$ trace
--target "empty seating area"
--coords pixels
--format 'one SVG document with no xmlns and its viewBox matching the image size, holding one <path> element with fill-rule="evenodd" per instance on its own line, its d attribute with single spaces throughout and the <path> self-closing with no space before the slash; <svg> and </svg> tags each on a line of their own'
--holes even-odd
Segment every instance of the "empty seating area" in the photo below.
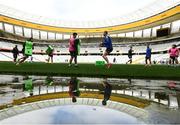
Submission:
<svg viewBox="0 0 180 125">
<path fill-rule="evenodd" d="M 125 43 L 127 44 L 119 43 L 113 43 L 113 50 L 111 54 L 109 57 L 110 61 L 112 62 L 114 58 L 116 58 L 116 62 L 114 63 L 120 64 L 124 64 L 128 61 L 128 57 L 127 54 L 130 46 L 132 46 L 134 51 L 133 59 L 133 63 L 136 64 L 144 64 L 146 48 L 146 45 L 150 43 L 148 42 L 144 43 L 138 42 L 134 43 Z M 53 46 L 55 50 L 54 53 L 54 62 L 59 63 L 67 63 L 70 57 L 69 52 L 68 46 L 68 42 L 60 43 L 39 43 L 35 42 L 33 51 L 34 53 L 32 57 L 27 60 L 28 61 L 41 62 L 46 62 L 47 57 L 48 57 L 45 52 L 46 52 L 47 46 L 48 44 Z M 99 47 L 99 42 L 95 43 L 96 42 L 92 43 L 82 43 L 82 45 L 80 51 L 80 56 L 78 56 L 78 62 L 83 63 L 95 63 L 95 61 L 104 59 L 101 56 L 103 53 L 105 49 L 104 47 Z M 179 47 L 180 45 L 180 41 L 178 37 L 177 39 L 173 39 L 165 42 L 161 41 L 159 42 L 155 42 L 151 41 L 150 46 L 152 49 L 152 61 L 156 62 L 165 62 L 168 60 L 169 56 L 167 52 L 171 47 L 174 43 L 175 44 Z M 17 45 L 20 52 L 22 49 L 22 42 L 7 41 L 2 39 L 0 41 L 0 61 L 12 61 L 13 59 L 13 55 L 11 51 L 15 45 Z M 19 58 L 23 55 L 21 54 L 20 53 Z"/>
</svg>

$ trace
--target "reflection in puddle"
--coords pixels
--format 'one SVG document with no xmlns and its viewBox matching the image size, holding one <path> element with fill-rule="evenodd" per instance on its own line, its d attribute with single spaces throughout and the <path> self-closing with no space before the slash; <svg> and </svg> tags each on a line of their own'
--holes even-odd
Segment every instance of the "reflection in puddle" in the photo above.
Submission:
<svg viewBox="0 0 180 125">
<path fill-rule="evenodd" d="M 68 84 L 69 86 L 69 94 L 72 99 L 73 104 L 74 103 L 77 102 L 76 96 L 77 97 L 81 96 L 80 95 L 79 85 L 79 81 L 78 81 L 77 77 L 71 77 L 71 78 Z"/>
<path fill-rule="evenodd" d="M 104 81 L 103 80 L 104 92 L 104 98 L 102 102 L 103 105 L 107 105 L 107 101 L 109 100 L 111 95 L 112 87 L 107 81 L 108 80 Z"/>
<path fill-rule="evenodd" d="M 43 109 L 30 112 L 26 113 L 4 120 L 2 123 L 14 123 L 15 120 L 16 122 L 16 124 L 25 124 L 27 123 L 27 119 L 30 118 L 34 120 L 29 120 L 28 124 L 33 124 L 37 123 L 44 124 L 60 124 L 58 123 L 65 124 L 85 124 L 87 123 L 92 124 L 96 123 L 97 125 L 98 123 L 105 124 L 109 124 L 113 123 L 116 124 L 120 123 L 123 124 L 142 123 L 135 118 L 125 113 L 110 109 L 109 109 L 102 107 L 93 106 L 75 105 L 70 105 L 66 106 L 59 106 L 48 108 Z M 114 117 L 109 117 L 109 116 L 113 116 Z"/>
<path fill-rule="evenodd" d="M 39 101 L 43 101 L 55 99 L 70 99 L 68 101 L 69 105 L 76 104 L 76 106 L 79 104 L 97 105 L 110 108 L 113 107 L 113 109 L 120 110 L 121 107 L 121 112 L 125 112 L 128 114 L 135 115 L 129 111 L 131 111 L 129 107 L 127 109 L 122 106 L 119 107 L 116 103 L 120 104 L 121 103 L 135 107 L 140 108 L 137 110 L 144 109 L 142 110 L 148 114 L 148 116 L 143 118 L 143 121 L 133 122 L 131 123 L 138 123 L 142 122 L 147 123 L 159 123 L 163 124 L 168 123 L 180 123 L 178 116 L 180 115 L 179 109 L 180 105 L 180 81 L 164 80 L 152 80 L 130 79 L 106 78 L 98 78 L 76 77 L 70 77 L 36 76 L 26 76 L 4 75 L 0 75 L 0 101 L 1 109 L 3 109 L 3 106 L 7 104 L 16 104 L 20 105 L 23 103 L 31 103 Z M 100 101 L 90 103 L 89 98 L 93 99 L 97 99 Z M 86 103 L 78 101 L 82 98 Z M 121 123 L 120 121 L 118 122 L 111 122 L 114 123 Z M 7 118 L 4 114 L 4 119 Z M 92 123 L 91 121 L 86 123 Z"/>
</svg>

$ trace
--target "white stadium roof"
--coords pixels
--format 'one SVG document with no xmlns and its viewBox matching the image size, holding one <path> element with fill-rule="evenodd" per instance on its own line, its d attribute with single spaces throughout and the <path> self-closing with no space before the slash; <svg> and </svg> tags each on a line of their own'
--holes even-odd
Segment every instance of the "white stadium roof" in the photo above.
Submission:
<svg viewBox="0 0 180 125">
<path fill-rule="evenodd" d="M 33 15 L 4 5 L 0 4 L 0 15 L 5 15 L 3 16 L 11 17 L 17 19 L 34 23 L 39 24 L 45 25 L 58 27 L 77 28 L 96 28 L 113 26 L 118 25 L 126 24 L 141 20 L 145 19 L 154 15 L 156 15 L 171 8 L 180 4 L 180 0 L 156 0 L 156 1 L 144 7 L 126 15 L 108 19 L 99 21 L 68 21 L 56 19 L 53 19 L 41 16 Z"/>
</svg>

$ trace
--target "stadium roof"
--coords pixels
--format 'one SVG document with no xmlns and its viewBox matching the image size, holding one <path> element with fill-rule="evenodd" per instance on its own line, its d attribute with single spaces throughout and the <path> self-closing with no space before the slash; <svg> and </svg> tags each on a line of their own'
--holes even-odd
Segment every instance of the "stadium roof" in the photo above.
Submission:
<svg viewBox="0 0 180 125">
<path fill-rule="evenodd" d="M 38 30 L 51 32 L 62 33 L 71 34 L 72 32 L 76 32 L 80 34 L 97 34 L 101 33 L 106 30 L 110 32 L 118 33 L 135 31 L 149 28 L 164 24 L 175 21 L 180 19 L 180 0 L 157 0 L 152 3 L 148 5 L 143 8 L 137 10 L 132 13 L 122 16 L 114 18 L 104 20 L 96 21 L 71 21 L 59 20 L 50 18 L 46 18 L 42 16 L 33 15 L 10 7 L 5 6 L 0 4 L 0 22 L 2 22 L 14 25 Z"/>
</svg>

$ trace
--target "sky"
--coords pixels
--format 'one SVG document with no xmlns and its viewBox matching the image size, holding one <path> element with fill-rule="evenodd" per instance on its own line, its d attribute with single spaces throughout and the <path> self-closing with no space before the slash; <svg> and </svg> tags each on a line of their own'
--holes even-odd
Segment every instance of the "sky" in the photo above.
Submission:
<svg viewBox="0 0 180 125">
<path fill-rule="evenodd" d="M 122 15 L 127 14 L 134 11 L 144 7 L 145 6 L 155 1 L 156 0 L 0 0 L 0 4 L 6 5 L 20 10 L 32 14 L 56 19 L 78 21 L 94 21 L 101 20 L 118 17 Z"/>
<path fill-rule="evenodd" d="M 143 122 L 132 116 L 127 114 L 126 113 L 111 109 L 102 107 L 91 106 L 83 105 L 66 105 L 64 106 L 59 106 L 47 108 L 42 109 L 29 112 L 11 117 L 7 119 L 0 121 L 0 124 L 27 124 L 27 120 L 28 122 L 28 124 L 134 124 L 143 123 Z M 112 116 L 114 117 L 109 117 Z"/>
</svg>

